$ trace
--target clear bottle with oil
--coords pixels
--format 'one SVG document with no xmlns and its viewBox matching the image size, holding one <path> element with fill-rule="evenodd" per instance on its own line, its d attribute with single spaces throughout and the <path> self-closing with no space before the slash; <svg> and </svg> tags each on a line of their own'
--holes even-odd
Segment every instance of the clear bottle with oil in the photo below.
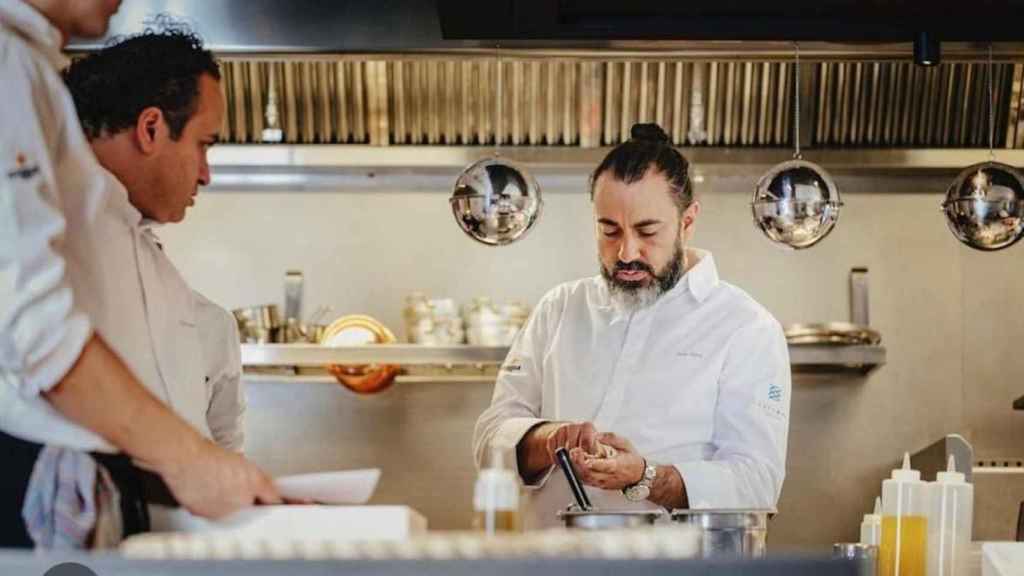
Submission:
<svg viewBox="0 0 1024 576">
<path fill-rule="evenodd" d="M 919 471 L 910 468 L 909 454 L 905 452 L 902 468 L 893 470 L 890 479 L 884 480 L 882 486 L 882 530 L 879 554 L 879 576 L 926 576 L 928 531 L 929 495 L 927 484 L 921 480 Z"/>
<path fill-rule="evenodd" d="M 519 482 L 514 470 L 504 469 L 501 450 L 495 449 L 492 453 L 490 467 L 481 470 L 478 475 L 474 490 L 474 511 L 473 528 L 491 534 L 498 532 L 510 532 L 519 530 Z"/>
</svg>

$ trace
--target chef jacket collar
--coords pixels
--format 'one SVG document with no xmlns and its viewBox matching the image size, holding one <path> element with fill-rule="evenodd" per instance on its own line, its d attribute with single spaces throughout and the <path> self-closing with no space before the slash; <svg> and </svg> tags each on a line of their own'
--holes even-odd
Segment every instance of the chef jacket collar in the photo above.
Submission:
<svg viewBox="0 0 1024 576">
<path fill-rule="evenodd" d="M 101 166 L 109 192 L 109 200 L 111 208 L 119 215 L 126 224 L 148 234 L 153 234 L 153 230 L 164 224 L 146 217 L 131 203 L 128 192 L 121 182 L 110 172 Z"/>
<path fill-rule="evenodd" d="M 16 31 L 43 54 L 55 69 L 60 69 L 67 65 L 68 60 L 61 51 L 63 40 L 63 35 L 45 16 L 30 5 L 20 0 L 0 0 L 0 22 Z"/>
</svg>

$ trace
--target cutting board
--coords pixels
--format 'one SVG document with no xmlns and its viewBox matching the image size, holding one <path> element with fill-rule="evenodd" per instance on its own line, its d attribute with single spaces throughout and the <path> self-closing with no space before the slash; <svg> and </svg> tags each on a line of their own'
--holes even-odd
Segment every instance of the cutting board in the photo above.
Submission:
<svg viewBox="0 0 1024 576">
<path fill-rule="evenodd" d="M 405 506 L 377 506 L 288 505 L 250 507 L 220 520 L 210 520 L 195 516 L 180 508 L 150 507 L 152 528 L 154 532 L 218 533 L 256 540 L 300 540 L 309 539 L 339 541 L 362 540 L 404 540 L 427 531 L 427 520 L 418 511 Z"/>
</svg>

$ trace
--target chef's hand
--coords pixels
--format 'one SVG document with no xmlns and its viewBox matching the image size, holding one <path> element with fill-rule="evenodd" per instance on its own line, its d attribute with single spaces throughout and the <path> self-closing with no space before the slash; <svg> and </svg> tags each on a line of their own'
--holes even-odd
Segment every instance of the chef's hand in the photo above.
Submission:
<svg viewBox="0 0 1024 576">
<path fill-rule="evenodd" d="M 600 448 L 597 441 L 598 432 L 591 422 L 561 422 L 548 433 L 546 440 L 547 454 L 552 466 L 556 462 L 555 453 L 559 448 L 564 448 L 569 451 L 579 450 L 586 454 L 595 455 L 601 454 Z"/>
<path fill-rule="evenodd" d="M 610 454 L 592 455 L 578 449 L 570 450 L 570 456 L 583 484 L 609 490 L 620 490 L 641 481 L 644 470 L 644 460 L 629 441 L 612 433 L 602 433 L 595 438 L 599 444 L 615 448 Z"/>
<path fill-rule="evenodd" d="M 603 453 L 605 449 L 596 441 L 597 431 L 591 422 L 564 422 L 556 421 L 542 423 L 529 430 L 517 445 L 516 452 L 520 474 L 527 484 L 533 484 L 556 463 L 555 452 L 560 448 L 571 450 L 577 447 L 586 453 L 594 455 Z"/>
<path fill-rule="evenodd" d="M 208 441 L 201 441 L 193 448 L 194 456 L 178 463 L 173 463 L 155 471 L 160 474 L 179 503 L 190 512 L 203 517 L 218 518 L 255 504 L 280 504 L 282 500 L 269 477 L 261 470 L 238 453 L 228 451 Z"/>
</svg>

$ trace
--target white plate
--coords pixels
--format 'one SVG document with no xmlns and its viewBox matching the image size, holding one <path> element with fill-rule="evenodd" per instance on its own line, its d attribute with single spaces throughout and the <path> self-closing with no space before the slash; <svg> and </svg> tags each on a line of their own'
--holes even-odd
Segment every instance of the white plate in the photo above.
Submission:
<svg viewBox="0 0 1024 576">
<path fill-rule="evenodd" d="M 316 473 L 286 476 L 275 478 L 275 484 L 281 496 L 291 499 L 312 501 L 323 504 L 365 504 L 372 496 L 380 476 L 380 468 Z"/>
</svg>

